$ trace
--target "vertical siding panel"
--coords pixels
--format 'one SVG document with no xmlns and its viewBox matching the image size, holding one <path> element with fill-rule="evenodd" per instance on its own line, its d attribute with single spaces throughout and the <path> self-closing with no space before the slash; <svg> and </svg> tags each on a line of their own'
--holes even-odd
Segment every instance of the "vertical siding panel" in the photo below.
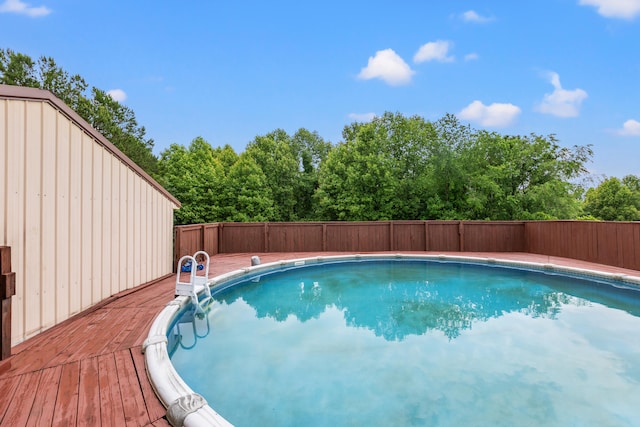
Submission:
<svg viewBox="0 0 640 427">
<path fill-rule="evenodd" d="M 134 239 L 134 243 L 133 252 L 134 250 L 133 264 L 134 274 L 132 283 L 129 284 L 129 288 L 133 287 L 140 283 L 141 283 L 141 261 L 142 257 L 141 250 L 141 185 L 137 175 L 132 172 L 133 186 L 133 231 L 132 235 Z"/>
<path fill-rule="evenodd" d="M 160 229 L 161 236 L 160 241 L 163 252 L 162 254 L 162 263 L 161 267 L 164 273 L 172 271 L 174 262 L 173 249 L 173 208 L 170 202 L 163 197 L 161 201 L 162 209 L 160 213 L 161 217 L 161 231 Z"/>
<path fill-rule="evenodd" d="M 70 216 L 70 177 L 72 173 L 70 166 L 70 122 L 59 113 L 57 119 L 57 136 L 55 177 L 56 187 L 56 202 L 55 206 L 56 212 L 55 237 L 55 252 L 53 256 L 56 264 L 56 322 L 58 323 L 70 317 L 69 270 L 71 253 L 70 246 L 70 235 L 71 231 L 69 226 Z"/>
<path fill-rule="evenodd" d="M 24 170 L 25 148 L 25 101 L 9 101 L 8 108 L 7 139 L 8 144 L 7 151 L 7 160 L 6 183 L 7 192 L 6 227 L 6 242 L 12 249 L 12 268 L 16 275 L 16 293 L 12 298 L 12 342 L 19 342 L 24 339 L 25 325 L 24 319 L 25 305 L 25 291 L 24 258 L 23 254 L 24 248 L 23 234 L 25 229 L 24 206 Z"/>
<path fill-rule="evenodd" d="M 155 232 L 156 236 L 156 241 L 158 250 L 156 254 L 157 268 L 156 276 L 160 276 L 166 273 L 165 262 L 165 256 L 166 252 L 165 245 L 167 235 L 162 234 L 166 232 L 164 227 L 165 209 L 164 197 L 158 195 L 156 209 L 157 213 L 156 228 Z"/>
<path fill-rule="evenodd" d="M 132 287 L 135 282 L 134 274 L 134 270 L 136 267 L 135 240 L 134 217 L 135 211 L 134 174 L 132 171 L 127 169 L 126 177 L 127 187 L 127 237 L 127 257 L 126 261 L 127 269 L 127 279 L 125 283 L 124 289 L 128 289 Z"/>
<path fill-rule="evenodd" d="M 167 247 L 167 241 L 173 241 L 172 235 L 166 233 L 173 233 L 173 228 L 169 229 L 166 227 L 167 219 L 169 216 L 169 212 L 172 212 L 171 208 L 164 197 L 160 197 L 158 204 L 158 245 L 159 249 L 158 258 L 158 267 L 160 275 L 165 274 L 172 271 L 173 257 L 172 249 L 168 254 Z"/>
<path fill-rule="evenodd" d="M 91 238 L 92 234 L 92 190 L 93 182 L 92 180 L 93 142 L 84 132 L 82 136 L 81 193 L 81 225 L 80 229 L 81 237 L 81 277 L 80 281 L 81 293 L 81 309 L 90 308 L 92 300 L 92 242 Z"/>
<path fill-rule="evenodd" d="M 153 190 L 152 195 L 153 199 L 152 212 L 153 216 L 152 221 L 153 226 L 151 234 L 152 259 L 152 266 L 153 278 L 161 277 L 161 273 L 159 267 L 159 253 L 162 247 L 160 246 L 159 237 L 160 239 L 159 218 L 160 200 L 159 193 Z"/>
<path fill-rule="evenodd" d="M 154 278 L 153 261 L 153 247 L 152 243 L 153 235 L 152 229 L 153 225 L 153 189 L 147 182 L 143 181 L 142 182 L 146 190 L 146 196 L 145 213 L 143 217 L 143 223 L 145 230 L 145 238 L 143 242 L 143 247 L 145 248 L 146 256 L 145 255 L 146 263 L 145 271 L 146 273 L 144 284 Z"/>
<path fill-rule="evenodd" d="M 111 227 L 112 221 L 112 168 L 112 156 L 103 150 L 102 150 L 103 175 L 102 173 L 103 180 L 102 215 L 102 244 L 101 277 L 102 299 L 109 297 L 111 294 L 110 273 L 113 268 L 111 260 L 112 252 L 112 247 L 114 240 Z"/>
<path fill-rule="evenodd" d="M 155 229 L 156 225 L 155 216 L 155 192 L 151 186 L 147 184 L 148 197 L 147 198 L 148 202 L 146 222 L 147 230 L 147 241 L 145 242 L 148 253 L 147 257 L 148 261 L 147 272 L 148 270 L 148 279 L 147 281 L 157 277 L 155 265 L 155 252 L 157 251 L 157 247 L 155 247 Z"/>
<path fill-rule="evenodd" d="M 120 189 L 120 220 L 119 218 L 120 228 L 119 233 L 122 237 L 120 241 L 120 250 L 119 252 L 120 268 L 118 284 L 118 292 L 126 289 L 128 278 L 128 264 L 127 260 L 130 240 L 128 234 L 128 171 L 122 162 L 119 167 L 120 173 L 119 177 Z"/>
<path fill-rule="evenodd" d="M 23 274 L 24 280 L 24 300 L 25 336 L 31 336 L 38 332 L 41 324 L 42 294 L 40 273 L 41 223 L 41 216 L 42 208 L 41 204 L 42 160 L 42 103 L 26 103 L 25 130 L 25 151 L 23 160 L 24 164 L 24 212 L 25 216 L 24 231 L 24 250 L 23 254 L 25 262 Z"/>
<path fill-rule="evenodd" d="M 4 100 L 0 100 L 0 245 L 7 245 L 6 240 L 6 215 L 5 211 L 8 206 L 7 200 L 6 175 L 8 169 L 6 153 L 7 151 L 7 134 L 8 130 L 7 111 L 7 107 L 8 101 Z"/>
<path fill-rule="evenodd" d="M 91 178 L 92 182 L 91 205 L 91 237 L 92 295 L 91 305 L 98 303 L 102 300 L 102 250 L 104 246 L 104 240 L 102 234 L 102 215 L 103 217 L 102 202 L 103 162 L 102 160 L 103 148 L 91 140 L 92 154 L 92 161 Z"/>
<path fill-rule="evenodd" d="M 153 241 L 154 247 L 154 276 L 158 277 L 163 275 L 164 252 L 165 253 L 162 236 L 162 230 L 161 226 L 163 217 L 161 209 L 164 207 L 161 198 L 157 192 L 154 195 L 155 199 L 154 216 L 154 228 L 153 233 L 154 237 Z"/>
<path fill-rule="evenodd" d="M 42 233 L 41 256 L 42 308 L 42 328 L 52 327 L 56 322 L 56 296 L 58 291 L 57 287 L 56 274 L 57 267 L 54 259 L 55 249 L 56 202 L 56 153 L 57 137 L 56 120 L 57 112 L 48 104 L 43 104 L 42 161 L 42 198 L 41 229 Z"/>
<path fill-rule="evenodd" d="M 146 183 L 142 182 L 140 178 L 136 176 L 137 183 L 140 190 L 138 198 L 138 202 L 139 212 L 137 216 L 138 220 L 139 234 L 140 238 L 139 245 L 139 252 L 140 256 L 139 267 L 139 276 L 136 281 L 136 285 L 142 283 L 146 282 L 147 272 L 147 262 L 148 256 L 146 242 L 147 233 L 146 230 L 146 219 L 147 188 Z"/>
<path fill-rule="evenodd" d="M 82 131 L 76 127 L 72 125 L 69 131 L 70 136 L 69 145 L 69 219 L 67 226 L 69 233 L 69 314 L 79 313 L 82 308 Z"/>
<path fill-rule="evenodd" d="M 164 236 L 164 250 L 166 251 L 165 260 L 164 259 L 165 265 L 164 266 L 167 272 L 171 272 L 173 269 L 174 258 L 173 253 L 173 241 L 174 237 L 173 233 L 174 215 L 173 208 L 170 201 L 164 200 L 165 209 L 163 210 L 164 216 L 163 228 Z"/>
<path fill-rule="evenodd" d="M 172 271 L 174 262 L 173 249 L 173 232 L 174 234 L 173 225 L 173 209 L 171 203 L 163 197 L 161 201 L 162 209 L 160 213 L 161 218 L 160 223 L 161 228 L 160 231 L 161 234 L 160 241 L 162 252 L 160 257 L 162 261 L 160 268 L 166 273 Z"/>
<path fill-rule="evenodd" d="M 163 197 L 159 199 L 158 214 L 158 242 L 159 252 L 157 255 L 159 264 L 158 265 L 161 274 L 166 273 L 167 259 L 167 255 L 166 244 L 168 236 L 164 235 L 167 233 L 166 220 L 168 216 L 167 213 L 167 205 Z M 172 258 L 171 259 L 170 266 L 173 262 L 172 255 L 168 255 Z"/>
<path fill-rule="evenodd" d="M 116 157 L 111 157 L 112 169 L 112 186 L 111 223 L 113 232 L 111 234 L 113 239 L 111 243 L 111 273 L 110 282 L 112 295 L 119 292 L 120 271 L 123 265 L 120 259 L 120 250 L 123 239 L 123 234 L 120 225 L 121 207 L 120 184 L 120 162 Z"/>
<path fill-rule="evenodd" d="M 165 263 L 166 247 L 165 243 L 167 236 L 163 233 L 166 233 L 166 229 L 164 226 L 166 206 L 164 202 L 164 197 L 161 197 L 158 193 L 157 202 L 157 222 L 155 234 L 157 235 L 157 242 L 158 252 L 156 253 L 157 265 L 157 270 L 156 276 L 160 276 L 166 273 Z"/>
<path fill-rule="evenodd" d="M 147 183 L 143 181 L 146 188 L 147 196 L 146 214 L 144 218 L 144 222 L 146 230 L 146 236 L 144 244 L 145 244 L 147 255 L 146 254 L 147 262 L 145 283 L 156 277 L 154 267 L 153 233 L 154 221 L 154 203 L 153 188 Z"/>
<path fill-rule="evenodd" d="M 152 263 L 152 251 L 151 246 L 149 243 L 151 239 L 151 234 L 149 228 L 152 222 L 151 196 L 150 187 L 145 181 L 141 181 L 142 189 L 143 187 L 144 199 L 143 208 L 141 218 L 142 235 L 141 246 L 143 253 L 143 277 L 141 283 L 145 283 L 149 281 L 151 277 Z"/>
<path fill-rule="evenodd" d="M 82 280 L 81 276 L 82 272 L 82 238 L 81 234 L 82 228 L 82 203 L 81 199 L 82 193 L 82 131 L 75 126 L 71 126 L 70 131 L 70 163 L 69 167 L 70 175 L 70 191 L 69 220 L 67 226 L 70 238 L 69 243 L 70 252 L 69 259 L 69 301 L 70 315 L 78 313 L 82 307 Z"/>
</svg>

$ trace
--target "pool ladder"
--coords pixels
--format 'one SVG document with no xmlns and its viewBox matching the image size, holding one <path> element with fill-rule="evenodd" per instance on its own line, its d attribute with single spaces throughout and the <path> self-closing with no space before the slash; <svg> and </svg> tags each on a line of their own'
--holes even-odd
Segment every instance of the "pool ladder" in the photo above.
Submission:
<svg viewBox="0 0 640 427">
<path fill-rule="evenodd" d="M 197 312 L 204 313 L 207 306 L 211 304 L 213 300 L 208 283 L 209 277 L 209 272 L 210 256 L 204 251 L 198 251 L 193 256 L 187 255 L 180 258 L 177 267 L 175 296 L 189 296 Z M 188 261 L 190 261 L 191 269 L 190 267 L 189 281 L 185 282 L 181 281 L 182 268 Z M 198 267 L 197 258 L 201 254 L 205 260 L 202 270 L 203 274 L 198 274 Z M 203 294 L 203 298 L 200 301 L 199 294 Z"/>
<path fill-rule="evenodd" d="M 178 322 L 174 326 L 171 333 L 167 334 L 168 341 L 167 346 L 170 354 L 174 353 L 178 346 L 186 350 L 194 348 L 198 340 L 207 336 L 211 331 L 209 316 L 201 315 L 197 312 L 198 305 L 195 306 L 191 305 L 180 317 Z"/>
</svg>

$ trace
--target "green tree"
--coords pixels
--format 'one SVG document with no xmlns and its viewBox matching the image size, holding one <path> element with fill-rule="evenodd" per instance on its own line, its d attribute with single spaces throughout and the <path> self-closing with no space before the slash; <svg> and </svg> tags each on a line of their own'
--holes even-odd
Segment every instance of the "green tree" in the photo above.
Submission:
<svg viewBox="0 0 640 427">
<path fill-rule="evenodd" d="M 0 49 L 0 83 L 8 85 L 40 88 L 41 86 L 36 74 L 35 67 L 35 62 L 29 56 L 15 52 L 10 49 Z"/>
<path fill-rule="evenodd" d="M 239 157 L 235 151 L 230 145 L 226 144 L 226 145 L 222 147 L 218 147 L 214 148 L 214 156 L 220 161 L 224 168 L 226 174 L 237 161 L 238 161 Z"/>
<path fill-rule="evenodd" d="M 463 198 L 465 217 L 471 219 L 489 219 L 498 220 L 521 219 L 542 219 L 575 218 L 580 212 L 580 187 L 570 181 L 585 172 L 584 163 L 591 157 L 591 150 L 587 147 L 562 148 L 558 144 L 554 136 L 543 137 L 534 135 L 528 137 L 516 136 L 503 136 L 493 132 L 480 131 L 474 133 L 463 155 L 464 169 L 467 173 L 466 184 L 466 194 Z"/>
<path fill-rule="evenodd" d="M 333 149 L 320 174 L 320 183 L 317 193 L 318 206 L 327 219 L 401 219 L 454 218 L 459 216 L 455 207 L 455 190 L 463 188 L 457 158 L 457 146 L 461 141 L 452 131 L 459 132 L 464 130 L 453 116 L 448 116 L 435 125 L 417 116 L 407 118 L 401 114 L 387 112 L 368 123 L 352 123 L 343 130 L 344 142 Z"/>
<path fill-rule="evenodd" d="M 203 139 L 199 137 L 194 139 L 188 148 L 177 144 L 173 144 L 161 153 L 159 164 L 160 171 L 165 188 L 181 202 L 182 207 L 175 212 L 174 219 L 176 225 L 212 222 L 218 221 L 221 215 L 220 196 L 224 183 L 224 168 L 220 161 L 215 158 L 213 148 Z"/>
<path fill-rule="evenodd" d="M 278 129 L 263 136 L 258 136 L 246 146 L 245 154 L 254 160 L 265 176 L 272 196 L 275 215 L 273 219 L 277 221 L 291 221 L 299 219 L 295 215 L 296 193 L 299 168 L 297 158 L 297 151 L 293 144 L 291 137 L 283 129 Z"/>
<path fill-rule="evenodd" d="M 627 175 L 622 178 L 622 184 L 628 188 L 638 197 L 640 197 L 640 178 L 639 176 L 631 175 Z"/>
<path fill-rule="evenodd" d="M 600 220 L 613 221 L 640 221 L 640 180 L 637 176 L 629 175 L 620 180 L 614 177 L 606 179 L 596 187 L 588 189 L 586 193 L 584 211 L 588 214 Z"/>
<path fill-rule="evenodd" d="M 460 205 L 465 195 L 465 189 L 467 171 L 463 162 L 463 150 L 469 146 L 471 137 L 471 128 L 460 123 L 454 115 L 447 114 L 433 124 L 433 133 L 427 144 L 426 165 L 421 177 L 425 205 L 424 212 L 421 217 L 431 219 L 466 219 Z"/>
<path fill-rule="evenodd" d="M 315 196 L 318 212 L 322 219 L 339 220 L 383 220 L 396 218 L 398 210 L 397 192 L 400 187 L 400 174 L 399 161 L 394 157 L 396 148 L 393 140 L 394 128 L 407 125 L 402 116 L 388 113 L 376 119 L 369 123 L 354 123 L 345 127 L 343 131 L 344 142 L 340 143 L 330 151 L 319 172 L 319 184 Z"/>
<path fill-rule="evenodd" d="M 331 148 L 331 144 L 323 140 L 317 132 L 312 132 L 302 128 L 293 135 L 292 142 L 298 163 L 297 177 L 294 191 L 296 202 L 294 206 L 294 216 L 299 220 L 307 220 L 318 219 L 313 201 L 314 194 L 318 186 L 318 172 L 321 164 L 326 159 Z"/>
<path fill-rule="evenodd" d="M 267 178 L 261 169 L 251 156 L 243 153 L 231 167 L 221 190 L 220 209 L 220 221 L 240 222 L 261 221 L 269 221 L 274 219 L 275 212 L 271 189 L 267 182 Z"/>
<path fill-rule="evenodd" d="M 134 112 L 129 108 L 121 104 L 104 91 L 92 87 L 92 97 L 81 102 L 77 112 L 93 127 L 144 170 L 155 178 L 158 177 L 158 170 L 157 159 L 152 152 L 154 144 L 152 139 L 146 139 L 146 129 L 138 124 Z"/>
</svg>

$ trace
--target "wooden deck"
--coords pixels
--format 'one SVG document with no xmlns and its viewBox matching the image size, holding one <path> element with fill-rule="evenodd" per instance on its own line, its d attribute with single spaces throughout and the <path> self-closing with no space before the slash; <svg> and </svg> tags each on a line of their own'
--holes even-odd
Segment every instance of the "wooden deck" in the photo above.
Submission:
<svg viewBox="0 0 640 427">
<path fill-rule="evenodd" d="M 153 319 L 173 297 L 175 277 L 171 277 L 116 295 L 101 304 L 14 347 L 11 357 L 0 363 L 0 426 L 168 426 L 165 416 L 165 409 L 155 395 L 146 375 L 144 357 L 140 349 Z M 640 276 L 640 272 L 593 264 L 568 259 L 520 253 L 452 253 L 452 255 L 469 255 L 565 265 Z M 211 257 L 211 276 L 216 275 L 250 265 L 251 254 L 224 254 Z M 286 259 L 330 254 L 290 253 L 259 254 L 263 263 Z"/>
</svg>

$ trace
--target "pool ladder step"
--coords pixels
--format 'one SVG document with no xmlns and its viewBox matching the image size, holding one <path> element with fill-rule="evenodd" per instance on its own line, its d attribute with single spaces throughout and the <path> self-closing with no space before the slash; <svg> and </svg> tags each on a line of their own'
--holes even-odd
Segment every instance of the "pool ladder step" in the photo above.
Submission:
<svg viewBox="0 0 640 427">
<path fill-rule="evenodd" d="M 187 255 L 180 258 L 177 267 L 175 296 L 189 296 L 197 311 L 204 313 L 206 309 L 213 301 L 209 285 L 208 286 L 209 276 L 209 272 L 210 256 L 204 251 L 198 251 L 193 256 Z M 189 282 L 181 281 L 181 276 L 183 272 L 183 267 L 190 266 L 189 271 Z M 204 263 L 199 265 L 197 261 L 198 256 L 204 257 Z M 202 274 L 197 274 L 200 270 Z M 199 298 L 202 294 L 202 299 Z M 200 269 L 200 265 L 203 267 Z"/>
</svg>

